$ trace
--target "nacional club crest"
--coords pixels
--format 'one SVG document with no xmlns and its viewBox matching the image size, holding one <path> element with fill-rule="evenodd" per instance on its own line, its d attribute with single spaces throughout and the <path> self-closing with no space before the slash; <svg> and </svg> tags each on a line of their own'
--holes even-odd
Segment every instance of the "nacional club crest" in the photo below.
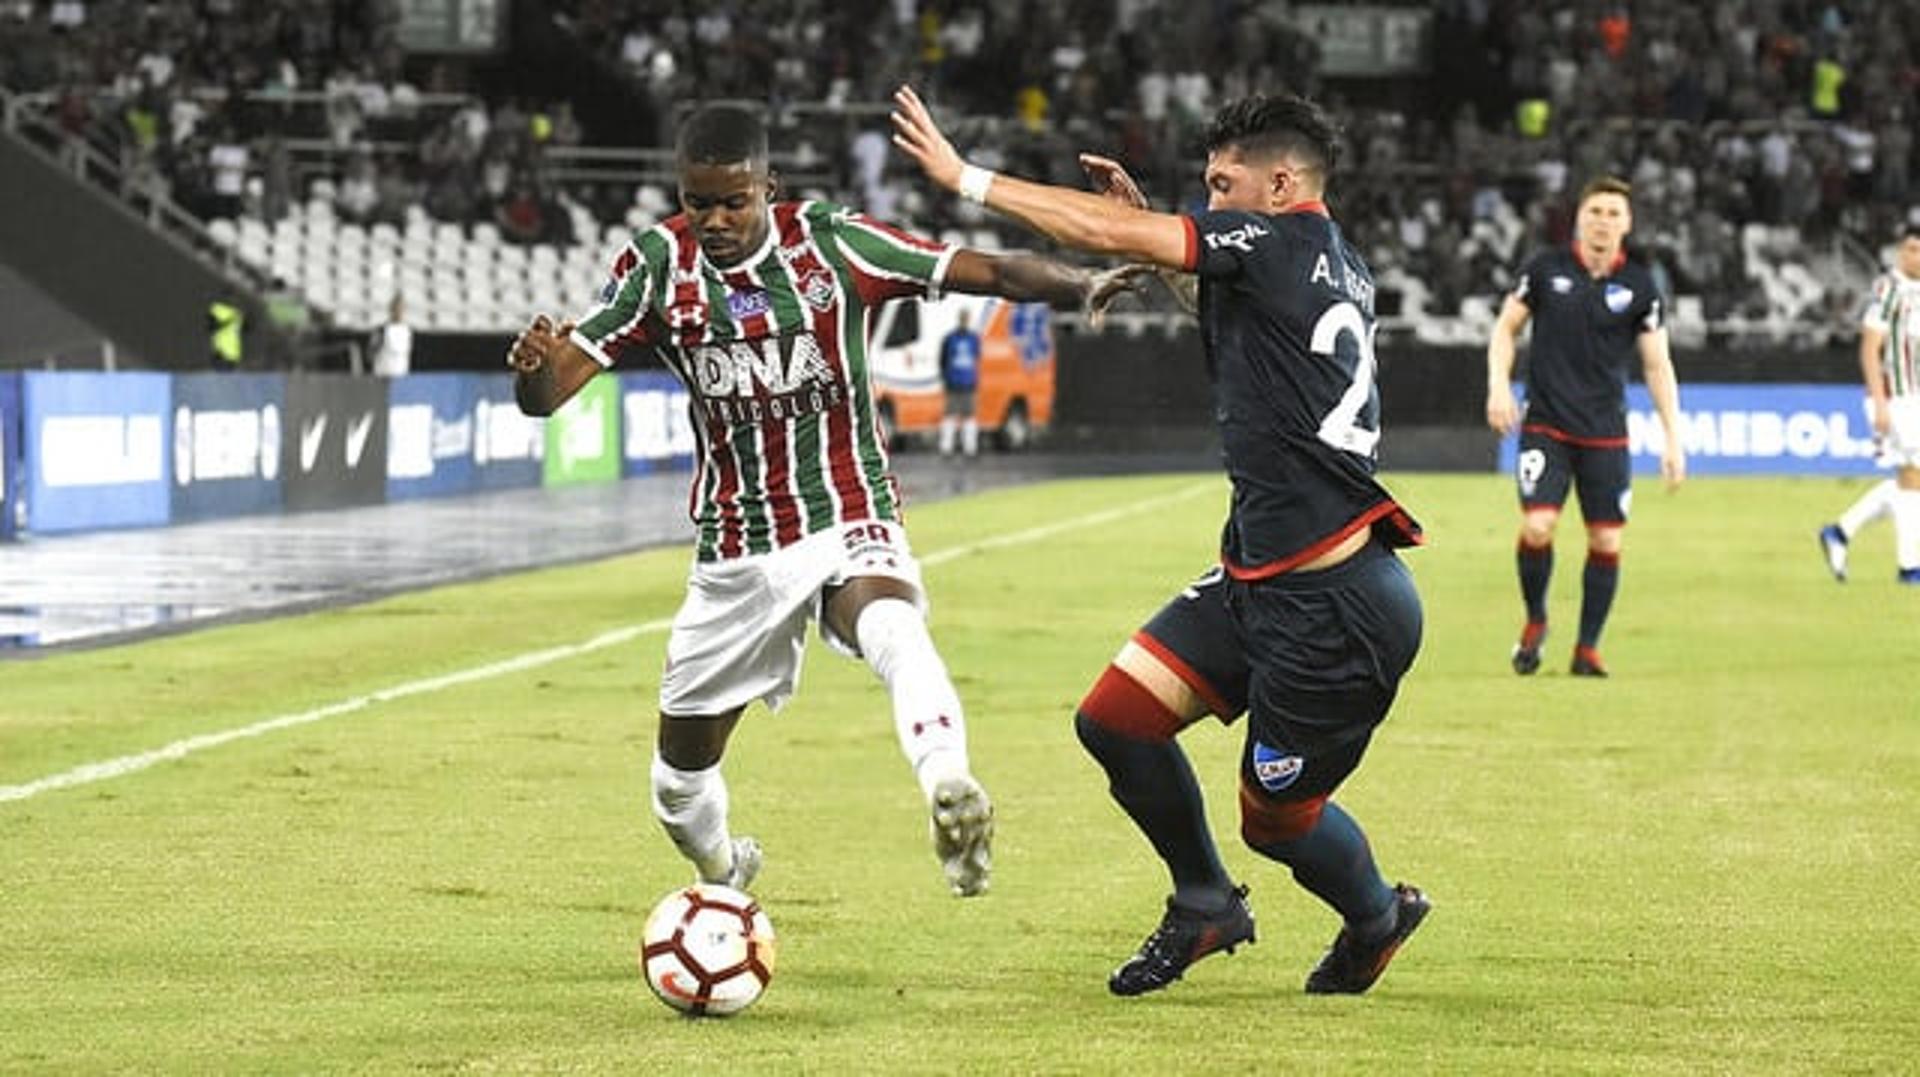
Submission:
<svg viewBox="0 0 1920 1077">
<path fill-rule="evenodd" d="M 1257 740 L 1253 746 L 1253 767 L 1255 775 L 1261 786 L 1269 792 L 1277 793 L 1292 785 L 1299 777 L 1304 768 L 1304 760 L 1301 756 L 1282 752 Z"/>
</svg>

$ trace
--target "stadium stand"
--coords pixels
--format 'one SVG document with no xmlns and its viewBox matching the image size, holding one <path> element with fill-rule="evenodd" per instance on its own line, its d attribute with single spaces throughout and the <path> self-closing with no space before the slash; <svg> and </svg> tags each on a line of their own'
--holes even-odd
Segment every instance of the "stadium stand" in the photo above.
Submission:
<svg viewBox="0 0 1920 1077">
<path fill-rule="evenodd" d="M 109 181 L 130 201 L 183 207 L 220 255 L 258 282 L 290 284 L 333 329 L 359 331 L 378 323 L 396 294 L 427 330 L 500 332 L 592 293 L 611 246 L 672 210 L 667 131 L 688 101 L 732 95 L 766 102 L 776 122 L 776 162 L 793 190 L 830 195 L 924 228 L 1000 243 L 973 206 L 925 199 L 889 165 L 884 130 L 888 89 L 911 79 L 956 117 L 951 129 L 981 163 L 1066 182 L 1080 148 L 1120 154 L 1163 205 L 1194 197 L 1198 190 L 1189 145 L 1218 102 L 1256 88 L 1283 86 L 1324 96 L 1348 121 L 1347 157 L 1334 208 L 1374 263 L 1383 291 L 1383 326 L 1431 344 L 1479 344 L 1512 272 L 1531 247 L 1568 239 L 1572 192 L 1592 173 L 1617 171 L 1636 183 L 1636 248 L 1668 285 L 1679 342 L 1824 344 L 1849 328 L 1851 303 L 1911 205 L 1920 15 L 1911 5 L 1773 0 L 1535 4 L 1517 0 L 1449 0 L 1400 6 L 1427 40 L 1424 69 L 1354 78 L 1324 20 L 1340 6 L 1138 0 L 720 3 L 560 1 L 516 5 L 566 57 L 625 88 L 631 110 L 526 77 L 527 59 L 484 62 L 410 53 L 400 44 L 398 4 L 373 0 L 247 2 L 151 3 L 132 0 L 10 0 L 0 4 L 0 85 L 11 91 L 10 130 L 28 114 L 76 161 L 87 148 L 116 164 Z"/>
</svg>

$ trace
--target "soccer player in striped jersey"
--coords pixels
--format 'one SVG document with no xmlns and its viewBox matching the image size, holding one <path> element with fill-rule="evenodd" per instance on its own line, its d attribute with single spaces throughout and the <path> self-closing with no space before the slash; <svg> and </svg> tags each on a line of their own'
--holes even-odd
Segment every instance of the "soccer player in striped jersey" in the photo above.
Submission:
<svg viewBox="0 0 1920 1077">
<path fill-rule="evenodd" d="M 1873 430 L 1881 442 L 1881 460 L 1895 468 L 1895 478 L 1874 485 L 1834 523 L 1823 526 L 1818 536 L 1832 574 L 1839 580 L 1847 579 L 1849 543 L 1858 529 L 1884 512 L 1893 515 L 1896 543 L 1897 579 L 1903 584 L 1920 585 L 1920 225 L 1909 225 L 1903 230 L 1894 268 L 1874 280 L 1862 321 L 1859 354 Z"/>
<path fill-rule="evenodd" d="M 1373 476 L 1379 405 L 1374 378 L 1374 286 L 1370 272 L 1329 214 L 1322 197 L 1335 160 L 1336 130 L 1318 106 L 1292 95 L 1254 95 L 1221 108 L 1206 135 L 1208 209 L 1190 214 L 1153 213 L 1117 163 L 1088 156 L 1082 162 L 1106 196 L 997 175 L 962 161 L 911 88 L 895 94 L 895 141 L 936 182 L 1068 245 L 1198 277 L 1194 298 L 1232 496 L 1217 568 L 1177 594 L 1126 643 L 1078 707 L 1075 732 L 1108 776 L 1110 792 L 1167 865 L 1174 889 L 1158 927 L 1107 979 L 1111 992 L 1128 997 L 1166 988 L 1200 958 L 1254 940 L 1254 921 L 1245 893 L 1225 872 L 1208 827 L 1201 791 L 1176 736 L 1209 713 L 1228 723 L 1247 716 L 1239 769 L 1240 832 L 1249 848 L 1288 867 L 1297 883 L 1339 913 L 1344 926 L 1304 984 L 1309 994 L 1368 991 L 1431 907 L 1419 888 L 1384 881 L 1359 823 L 1330 797 L 1360 763 L 1419 647 L 1423 612 L 1410 575 L 1393 550 L 1422 541 L 1419 527 Z"/>
<path fill-rule="evenodd" d="M 641 233 L 618 255 L 599 301 L 573 322 L 536 318 L 509 351 L 519 403 L 530 414 L 549 415 L 601 370 L 652 348 L 687 387 L 698 449 L 689 505 L 697 541 L 685 600 L 672 625 L 660 690 L 660 721 L 651 777 L 653 811 L 703 880 L 745 887 L 761 865 L 758 843 L 731 834 L 720 758 L 746 705 L 756 699 L 777 710 L 797 686 L 808 625 L 817 621 L 830 646 L 866 661 L 890 692 L 898 740 L 929 803 L 934 849 L 953 892 L 969 897 L 988 889 L 993 815 L 988 795 L 971 772 L 961 702 L 927 629 L 922 576 L 902 526 L 901 499 L 879 428 L 868 373 L 868 328 L 876 307 L 890 300 L 956 291 L 1074 306 L 1118 278 L 1028 254 L 989 254 L 923 239 L 827 202 L 779 200 L 763 120 L 749 107 L 710 105 L 692 112 L 677 135 L 680 213 Z"/>
</svg>

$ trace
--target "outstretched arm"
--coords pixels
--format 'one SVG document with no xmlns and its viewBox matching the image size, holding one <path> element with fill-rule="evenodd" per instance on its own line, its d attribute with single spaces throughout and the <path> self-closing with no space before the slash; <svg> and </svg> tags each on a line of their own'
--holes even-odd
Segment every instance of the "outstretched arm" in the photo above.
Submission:
<svg viewBox="0 0 1920 1077">
<path fill-rule="evenodd" d="M 971 294 L 994 295 L 1021 301 L 1043 301 L 1055 306 L 1080 306 L 1090 292 L 1094 275 L 1091 271 L 1052 258 L 1025 252 L 994 254 L 963 247 L 955 253 L 942 283 L 947 290 Z"/>
<path fill-rule="evenodd" d="M 916 161 L 934 183 L 976 200 L 1071 248 L 1123 257 L 1175 269 L 1187 269 L 1190 240 L 1189 225 L 1180 217 L 1123 205 L 1100 194 L 1035 183 L 981 170 L 964 162 L 933 121 L 931 115 L 911 88 L 903 86 L 895 94 L 893 142 Z"/>
<path fill-rule="evenodd" d="M 1082 153 L 1078 159 L 1095 191 L 1116 204 L 1141 209 L 1149 209 L 1149 203 L 1143 191 L 1119 162 L 1101 155 Z M 1191 316 L 1199 313 L 1199 283 L 1197 274 L 1161 266 L 1151 267 L 1181 306 Z M 1093 304 L 1096 313 L 1103 311 L 1105 305 L 1096 300 Z"/>
<path fill-rule="evenodd" d="M 1152 272 L 1152 268 L 1132 265 L 1097 271 L 1074 266 L 1059 260 L 1025 252 L 991 254 L 964 247 L 955 254 L 943 282 L 945 289 L 964 293 L 994 295 L 1020 301 L 1042 301 L 1056 307 L 1082 307 L 1097 328 L 1107 304 L 1120 293 L 1137 288 L 1142 276 Z"/>
<path fill-rule="evenodd" d="M 570 323 L 555 326 L 547 316 L 541 314 L 516 339 L 508 354 L 507 365 L 515 371 L 515 396 L 523 413 L 534 416 L 551 416 L 602 368 L 569 337 L 573 327 Z"/>
</svg>

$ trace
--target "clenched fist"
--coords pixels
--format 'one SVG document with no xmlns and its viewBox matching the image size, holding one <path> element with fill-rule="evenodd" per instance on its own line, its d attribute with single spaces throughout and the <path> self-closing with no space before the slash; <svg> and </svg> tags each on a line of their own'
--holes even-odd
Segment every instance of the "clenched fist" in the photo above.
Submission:
<svg viewBox="0 0 1920 1077">
<path fill-rule="evenodd" d="M 543 313 L 535 317 L 531 324 L 515 340 L 507 355 L 507 365 L 519 373 L 532 373 L 550 365 L 559 347 L 566 342 L 574 327 L 572 323 L 562 323 L 557 326 Z"/>
</svg>

